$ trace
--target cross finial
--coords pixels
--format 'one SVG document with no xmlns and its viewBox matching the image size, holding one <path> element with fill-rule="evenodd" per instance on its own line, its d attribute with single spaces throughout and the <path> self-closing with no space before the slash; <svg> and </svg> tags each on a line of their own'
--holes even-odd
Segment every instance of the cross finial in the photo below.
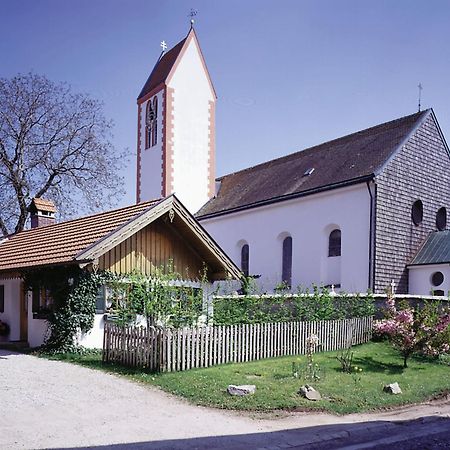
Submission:
<svg viewBox="0 0 450 450">
<path fill-rule="evenodd" d="M 395 293 L 395 283 L 393 279 L 390 284 L 391 288 L 391 292 L 393 296 Z"/>
<path fill-rule="evenodd" d="M 190 20 L 191 28 L 193 27 L 195 20 L 194 22 L 194 17 L 197 15 L 198 11 L 192 8 L 191 8 L 190 12 L 188 16 L 190 17 Z"/>
<path fill-rule="evenodd" d="M 163 52 L 165 52 L 166 48 L 167 50 L 167 45 L 165 41 L 163 40 L 160 44 L 161 47 Z"/>
<path fill-rule="evenodd" d="M 419 91 L 418 106 L 418 110 L 420 113 L 421 109 L 421 95 L 423 88 L 422 84 L 420 82 L 417 87 L 418 87 Z"/>
</svg>

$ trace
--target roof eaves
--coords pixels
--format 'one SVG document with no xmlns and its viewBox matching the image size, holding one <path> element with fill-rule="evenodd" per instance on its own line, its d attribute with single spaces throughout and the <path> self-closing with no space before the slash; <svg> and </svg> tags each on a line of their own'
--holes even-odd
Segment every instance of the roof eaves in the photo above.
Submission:
<svg viewBox="0 0 450 450">
<path fill-rule="evenodd" d="M 373 179 L 375 175 L 373 173 L 349 180 L 342 181 L 342 182 L 325 185 L 305 191 L 297 192 L 280 196 L 274 197 L 240 206 L 219 211 L 213 213 L 196 216 L 197 220 L 205 220 L 211 218 L 233 213 L 268 205 L 297 198 L 303 197 L 322 192 L 336 189 L 361 183 L 369 181 Z"/>
<path fill-rule="evenodd" d="M 174 194 L 173 197 L 175 201 L 173 204 L 178 213 L 181 218 L 189 227 L 199 239 L 203 241 L 228 272 L 238 280 L 241 276 L 241 272 L 232 260 L 225 253 L 220 246 L 188 210 L 184 206 Z"/>
<path fill-rule="evenodd" d="M 141 229 L 165 213 L 172 202 L 172 196 L 169 196 L 150 206 L 143 211 L 130 219 L 126 222 L 103 237 L 75 255 L 74 260 L 78 261 L 93 260 L 97 258 L 116 246 Z"/>
<path fill-rule="evenodd" d="M 431 114 L 433 118 L 437 128 L 439 134 L 441 138 L 446 150 L 449 157 L 450 159 L 450 150 L 447 142 L 441 128 L 433 109 L 434 108 L 430 108 Z"/>
</svg>

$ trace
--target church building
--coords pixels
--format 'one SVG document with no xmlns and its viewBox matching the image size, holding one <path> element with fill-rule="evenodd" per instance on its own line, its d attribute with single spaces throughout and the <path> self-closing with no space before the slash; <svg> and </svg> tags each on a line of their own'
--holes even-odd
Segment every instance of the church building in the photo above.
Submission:
<svg viewBox="0 0 450 450">
<path fill-rule="evenodd" d="M 215 92 L 193 27 L 186 38 L 160 56 L 138 98 L 137 202 L 176 193 L 246 276 L 254 276 L 264 292 L 282 285 L 294 289 L 298 286 L 309 287 L 313 284 L 332 286 L 350 292 L 364 292 L 369 289 L 381 294 L 393 280 L 397 293 L 446 295 L 450 289 L 450 236 L 447 230 L 447 216 L 450 203 L 450 152 L 433 110 L 420 111 L 322 144 L 215 179 Z"/>
</svg>

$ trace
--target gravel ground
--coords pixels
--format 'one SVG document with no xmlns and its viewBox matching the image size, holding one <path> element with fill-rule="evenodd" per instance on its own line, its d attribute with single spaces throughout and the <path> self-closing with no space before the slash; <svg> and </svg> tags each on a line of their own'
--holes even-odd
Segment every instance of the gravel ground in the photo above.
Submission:
<svg viewBox="0 0 450 450">
<path fill-rule="evenodd" d="M 226 436 L 241 439 L 244 448 L 288 448 L 299 444 L 299 430 L 320 425 L 334 425 L 314 432 L 318 439 L 326 439 L 325 429 L 331 436 L 344 432 L 351 425 L 342 425 L 339 429 L 336 424 L 358 424 L 367 428 L 369 423 L 380 425 L 390 421 L 410 420 L 427 416 L 450 417 L 450 401 L 444 401 L 375 414 L 358 414 L 339 417 L 327 414 L 313 413 L 284 414 L 280 417 L 256 417 L 228 411 L 223 411 L 194 406 L 152 387 L 141 385 L 116 376 L 67 363 L 47 360 L 0 350 L 0 406 L 2 410 L 0 425 L 0 449 L 67 448 L 121 444 L 119 448 L 151 448 L 170 448 L 228 448 Z M 207 441 L 192 438 L 216 437 L 217 445 L 207 445 Z"/>
</svg>

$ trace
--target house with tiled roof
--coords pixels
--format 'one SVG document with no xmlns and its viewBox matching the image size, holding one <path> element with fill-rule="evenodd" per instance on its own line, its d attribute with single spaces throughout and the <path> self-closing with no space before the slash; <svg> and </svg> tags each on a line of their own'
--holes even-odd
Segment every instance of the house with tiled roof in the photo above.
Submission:
<svg viewBox="0 0 450 450">
<path fill-rule="evenodd" d="M 49 299 L 44 292 L 24 292 L 23 277 L 29 271 L 59 267 L 77 267 L 87 271 L 100 270 L 121 274 L 136 272 L 152 277 L 170 269 L 181 275 L 184 280 L 196 281 L 205 273 L 209 282 L 240 277 L 240 271 L 214 240 L 173 194 L 164 198 L 59 223 L 55 221 L 55 208 L 52 202 L 35 198 L 30 206 L 31 216 L 31 228 L 8 237 L 0 242 L 0 319 L 10 325 L 9 341 L 26 341 L 33 347 L 43 344 L 47 328 L 45 317 L 42 313 L 48 306 Z M 101 347 L 106 305 L 103 298 L 103 306 L 98 304 L 93 330 L 81 338 L 81 344 L 92 347 Z"/>
<path fill-rule="evenodd" d="M 432 291 L 441 293 L 450 290 L 450 275 L 437 285 L 433 281 L 432 266 L 416 265 L 415 255 L 433 232 L 447 229 L 447 212 L 450 205 L 450 165 L 449 150 L 434 112 L 430 109 L 409 115 L 215 179 L 214 190 L 214 117 L 215 93 L 195 34 L 192 29 L 188 36 L 159 58 L 155 67 L 138 98 L 138 200 L 144 200 L 155 193 L 175 192 L 182 198 L 189 199 L 188 207 L 245 274 L 256 277 L 262 290 L 270 291 L 281 285 L 291 287 L 321 284 L 352 292 L 364 292 L 370 289 L 381 294 L 393 280 L 397 293 L 428 294 Z M 162 109 L 161 120 L 153 118 L 150 102 L 152 97 Z M 164 180 L 156 185 L 141 176 L 151 174 L 150 180 Z M 148 145 L 155 133 L 157 145 Z M 413 280 L 423 272 L 420 283 Z"/>
</svg>

